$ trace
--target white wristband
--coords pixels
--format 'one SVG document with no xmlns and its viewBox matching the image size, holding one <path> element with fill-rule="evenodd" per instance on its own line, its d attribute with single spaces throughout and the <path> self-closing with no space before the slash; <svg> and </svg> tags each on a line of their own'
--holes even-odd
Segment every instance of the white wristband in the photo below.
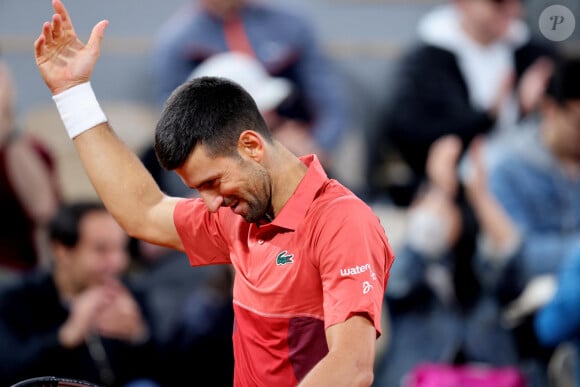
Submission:
<svg viewBox="0 0 580 387">
<path fill-rule="evenodd" d="M 70 138 L 72 139 L 84 132 L 99 124 L 107 121 L 107 118 L 101 108 L 92 89 L 90 82 L 86 82 L 73 87 L 53 96 L 55 102 L 59 113 Z"/>
</svg>

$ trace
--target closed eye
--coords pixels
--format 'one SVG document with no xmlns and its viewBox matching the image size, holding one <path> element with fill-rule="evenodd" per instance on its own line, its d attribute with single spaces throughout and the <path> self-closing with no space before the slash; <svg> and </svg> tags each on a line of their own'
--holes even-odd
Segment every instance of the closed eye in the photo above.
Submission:
<svg viewBox="0 0 580 387">
<path fill-rule="evenodd" d="M 195 188 L 198 190 L 205 190 L 213 188 L 217 183 L 217 179 L 211 179 L 203 182 Z"/>
</svg>

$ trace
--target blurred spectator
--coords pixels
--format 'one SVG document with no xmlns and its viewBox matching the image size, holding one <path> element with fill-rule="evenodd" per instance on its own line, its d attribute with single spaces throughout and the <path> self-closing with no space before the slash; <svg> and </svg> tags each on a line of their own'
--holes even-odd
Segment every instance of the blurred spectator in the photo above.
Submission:
<svg viewBox="0 0 580 387">
<path fill-rule="evenodd" d="M 488 254 L 506 265 L 505 269 L 510 271 L 508 282 L 516 296 L 528 281 L 538 275 L 557 272 L 566 251 L 580 240 L 580 158 L 580 74 L 580 59 L 562 60 L 558 66 L 541 105 L 539 120 L 528 120 L 518 142 L 513 144 L 499 165 L 490 172 L 490 189 L 518 228 L 510 245 L 518 248 L 504 251 L 497 241 L 489 240 L 486 246 Z"/>
<path fill-rule="evenodd" d="M 267 4 L 244 0 L 201 0 L 191 2 L 167 22 L 160 32 L 153 55 L 156 98 L 160 106 L 175 88 L 185 81 L 194 68 L 213 55 L 227 51 L 239 52 L 255 57 L 271 75 L 288 79 L 294 86 L 291 96 L 277 108 L 279 115 L 288 118 L 278 127 L 279 137 L 287 146 L 298 145 L 312 136 L 318 157 L 332 174 L 332 158 L 343 137 L 345 130 L 351 125 L 347 98 L 337 73 L 319 45 L 313 30 L 306 20 L 296 14 Z"/>
<path fill-rule="evenodd" d="M 54 161 L 51 153 L 38 139 L 23 134 L 16 128 L 14 103 L 15 93 L 9 68 L 6 63 L 0 61 L 0 211 L 3 215 L 0 224 L 0 280 L 34 269 L 40 264 L 46 250 L 45 225 L 56 210 L 59 200 L 57 181 L 54 168 Z"/>
<path fill-rule="evenodd" d="M 136 298 L 120 279 L 128 266 L 127 243 L 129 238 L 101 204 L 80 203 L 65 206 L 59 211 L 50 224 L 50 234 L 54 259 L 52 272 L 41 271 L 24 277 L 14 284 L 3 288 L 0 295 L 0 367 L 0 384 L 5 386 L 27 378 L 49 375 L 81 379 L 107 386 L 125 386 L 155 372 L 155 366 L 150 349 L 148 327 Z"/>
<path fill-rule="evenodd" d="M 490 366 L 516 365 L 518 361 L 517 352 L 512 334 L 501 325 L 500 306 L 490 287 L 478 286 L 476 293 L 471 294 L 468 306 L 461 301 L 461 294 L 464 290 L 456 277 L 466 275 L 465 271 L 457 271 L 457 266 L 467 266 L 460 261 L 471 263 L 473 257 L 460 255 L 453 248 L 462 236 L 461 210 L 454 199 L 459 185 L 456 164 L 462 149 L 461 140 L 455 136 L 444 136 L 432 144 L 427 162 L 428 183 L 418 193 L 409 210 L 409 217 L 405 240 L 397 252 L 397 259 L 393 265 L 389 284 L 385 295 L 391 318 L 391 344 L 379 367 L 375 386 L 401 386 L 404 379 L 419 363 L 430 362 L 453 364 L 480 363 Z M 469 273 L 471 280 L 478 282 L 480 273 Z M 488 199 L 481 197 L 481 205 L 492 206 L 484 203 Z M 471 271 L 478 268 L 468 265 Z"/>
<path fill-rule="evenodd" d="M 557 279 L 557 291 L 554 297 L 544 306 L 538 312 L 535 317 L 535 331 L 541 344 L 547 347 L 555 347 L 564 343 L 573 343 L 572 368 L 576 386 L 580 386 L 580 310 L 578 306 L 580 302 L 580 243 L 568 252 L 561 265 Z"/>
<path fill-rule="evenodd" d="M 543 280 L 544 276 L 554 276 L 560 269 L 563 260 L 570 248 L 580 242 L 580 154 L 580 62 L 578 58 L 559 61 L 540 106 L 539 120 L 527 120 L 518 139 L 507 148 L 501 161 L 489 171 L 489 189 L 513 224 L 513 231 L 500 233 L 489 227 L 485 228 L 481 246 L 482 254 L 488 266 L 487 272 L 496 274 L 497 287 L 501 301 L 508 306 L 506 315 L 514 326 L 521 356 L 527 359 L 539 371 L 538 378 L 545 379 L 545 370 L 552 353 L 551 348 L 543 348 L 537 341 L 533 326 L 533 317 L 536 309 L 548 300 L 551 293 L 551 282 Z"/>
<path fill-rule="evenodd" d="M 402 57 L 394 79 L 393 90 L 386 105 L 384 118 L 370 142 L 373 147 L 370 152 L 369 170 L 371 187 L 376 194 L 392 187 L 392 195 L 397 204 L 407 205 L 425 177 L 425 167 L 428 150 L 433 142 L 444 135 L 455 134 L 461 139 L 465 149 L 476 135 L 509 131 L 517 120 L 535 110 L 551 69 L 550 61 L 545 58 L 552 56 L 552 49 L 533 40 L 527 27 L 520 19 L 523 6 L 521 0 L 453 0 L 448 4 L 439 6 L 425 16 L 418 25 L 418 43 Z M 377 171 L 394 151 L 398 153 L 404 167 L 408 167 L 410 178 L 394 187 L 383 181 Z"/>
</svg>

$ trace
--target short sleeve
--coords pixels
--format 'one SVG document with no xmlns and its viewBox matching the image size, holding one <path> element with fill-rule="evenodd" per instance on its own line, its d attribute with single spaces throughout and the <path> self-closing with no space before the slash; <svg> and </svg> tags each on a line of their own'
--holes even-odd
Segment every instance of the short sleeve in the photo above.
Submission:
<svg viewBox="0 0 580 387">
<path fill-rule="evenodd" d="M 321 275 L 323 290 L 325 328 L 343 322 L 354 315 L 365 315 L 372 321 L 379 336 L 381 332 L 380 319 L 384 296 L 390 269 L 394 259 L 393 253 L 380 221 L 367 205 L 356 199 L 340 199 L 340 211 L 333 211 L 333 204 L 324 211 L 324 220 L 318 229 L 316 254 Z"/>
<path fill-rule="evenodd" d="M 212 213 L 208 211 L 201 199 L 197 198 L 180 200 L 174 211 L 174 222 L 186 253 L 192 266 L 197 266 L 215 264 L 231 264 L 229 251 L 227 242 L 223 236 L 219 222 L 219 213 Z"/>
</svg>

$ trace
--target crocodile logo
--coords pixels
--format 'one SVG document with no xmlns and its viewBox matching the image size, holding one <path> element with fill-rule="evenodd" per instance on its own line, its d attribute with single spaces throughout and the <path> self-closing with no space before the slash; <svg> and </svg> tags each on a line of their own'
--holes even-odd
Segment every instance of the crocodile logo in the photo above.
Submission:
<svg viewBox="0 0 580 387">
<path fill-rule="evenodd" d="M 277 255 L 276 260 L 276 265 L 280 266 L 281 265 L 292 264 L 294 261 L 294 254 L 290 254 L 285 250 L 284 250 Z"/>
</svg>

